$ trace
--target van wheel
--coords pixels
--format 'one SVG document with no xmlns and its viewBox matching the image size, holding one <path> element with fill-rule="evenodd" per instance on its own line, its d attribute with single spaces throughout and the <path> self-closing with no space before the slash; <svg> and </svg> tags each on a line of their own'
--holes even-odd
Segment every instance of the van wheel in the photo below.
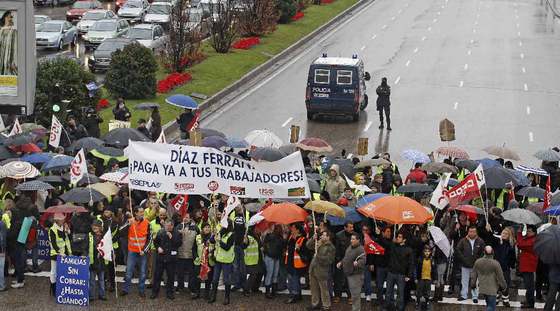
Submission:
<svg viewBox="0 0 560 311">
<path fill-rule="evenodd" d="M 308 111 L 307 114 L 307 119 L 309 120 L 313 120 L 314 116 L 314 114 Z"/>
<path fill-rule="evenodd" d="M 364 101 L 360 106 L 360 110 L 363 111 L 365 110 L 368 104 L 368 96 L 366 95 L 364 95 Z"/>
<path fill-rule="evenodd" d="M 355 113 L 352 115 L 352 120 L 353 122 L 357 122 L 359 119 L 359 115 L 360 115 L 359 111 Z"/>
</svg>

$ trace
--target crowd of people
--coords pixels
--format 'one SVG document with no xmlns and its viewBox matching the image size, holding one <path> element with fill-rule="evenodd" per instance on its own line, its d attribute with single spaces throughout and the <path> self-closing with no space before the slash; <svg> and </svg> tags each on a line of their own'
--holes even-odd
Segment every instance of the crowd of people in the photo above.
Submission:
<svg viewBox="0 0 560 311">
<path fill-rule="evenodd" d="M 490 311 L 499 303 L 508 307 L 510 294 L 519 287 L 527 289 L 522 308 L 534 308 L 537 301 L 546 301 L 545 310 L 560 310 L 560 266 L 541 262 L 533 249 L 538 228 L 533 225 L 520 225 L 506 221 L 500 216 L 503 211 L 516 207 L 527 208 L 536 200 L 517 196 L 514 188 L 481 191 L 481 197 L 465 203 L 487 210 L 487 215 L 455 210 L 449 207 L 439 210 L 429 206 L 430 193 L 418 194 L 400 193 L 398 189 L 404 183 L 436 184 L 441 176 L 426 171 L 417 163 L 404 179 L 388 153 L 375 155 L 390 164 L 363 167 L 351 177 L 356 185 L 366 185 L 371 192 L 348 184 L 337 164 L 330 164 L 327 158 L 304 152 L 303 161 L 308 173 L 319 176 L 320 191 L 313 193 L 311 200 L 324 200 L 352 209 L 358 208 L 362 198 L 372 193 L 383 193 L 393 196 L 409 196 L 430 209 L 434 216 L 430 222 L 421 225 L 393 224 L 365 217 L 351 221 L 343 218 L 335 224 L 326 216 L 309 214 L 307 221 L 288 224 L 262 222 L 255 225 L 249 222 L 256 212 L 265 210 L 277 200 L 243 199 L 227 216 L 228 195 L 189 195 L 187 213 L 180 214 L 172 205 L 175 195 L 129 190 L 126 184 L 119 184 L 118 193 L 83 206 L 88 212 L 48 214 L 44 209 L 65 204 L 60 196 L 73 187 L 67 182 L 57 182 L 53 191 L 20 191 L 15 188 L 23 181 L 7 177 L 0 181 L 0 269 L 0 291 L 24 288 L 26 271 L 39 272 L 41 268 L 37 259 L 37 243 L 30 234 L 24 244 L 19 237 L 25 218 L 34 219 L 32 228 L 47 230 L 50 243 L 50 271 L 51 295 L 55 292 L 57 256 L 73 255 L 90 257 L 90 300 L 104 300 L 118 288 L 120 297 L 133 293 L 132 278 L 138 277 L 137 294 L 141 297 L 158 298 L 163 282 L 167 299 L 189 294 L 191 298 L 230 304 L 233 292 L 240 291 L 244 296 L 264 295 L 267 299 L 279 300 L 279 292 L 288 291 L 283 300 L 288 304 L 301 302 L 303 288 L 311 291 L 311 309 L 329 310 L 333 304 L 347 303 L 354 310 L 359 310 L 365 301 L 393 310 L 403 310 L 411 302 L 423 309 L 448 297 L 456 297 L 459 301 L 470 299 L 476 304 L 482 294 Z M 88 154 L 90 174 L 99 176 L 127 166 L 126 161 L 97 161 Z M 106 261 L 97 246 L 107 231 L 112 235 L 114 260 Z M 446 254 L 437 244 L 429 230 L 431 226 L 439 227 L 453 248 L 451 254 Z M 116 265 L 126 265 L 124 284 L 115 284 Z M 543 167 L 556 177 L 559 163 L 543 163 Z M 460 181 L 469 172 L 459 167 L 451 177 Z M 546 186 L 535 175 L 531 175 L 533 186 Z M 27 267 L 26 250 L 33 254 L 31 267 Z M 383 251 L 368 252 L 371 243 Z M 555 217 L 543 217 L 542 221 L 556 223 Z M 508 167 L 510 163 L 497 159 L 497 165 Z M 295 200 L 294 204 L 302 206 L 309 200 Z M 218 299 L 218 288 L 222 283 L 224 290 Z M 559 186 L 553 178 L 552 192 Z M 446 163 L 453 165 L 453 159 L 445 159 Z M 8 276 L 11 266 L 15 272 Z"/>
</svg>

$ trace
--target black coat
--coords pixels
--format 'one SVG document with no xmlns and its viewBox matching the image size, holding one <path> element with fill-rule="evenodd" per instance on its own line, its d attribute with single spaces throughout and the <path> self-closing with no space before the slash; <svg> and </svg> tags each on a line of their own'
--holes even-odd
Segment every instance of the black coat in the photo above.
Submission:
<svg viewBox="0 0 560 311">
<path fill-rule="evenodd" d="M 389 272 L 396 274 L 404 275 L 406 277 L 412 278 L 414 271 L 414 251 L 409 247 L 405 245 L 398 245 L 392 242 L 390 249 Z"/>
<path fill-rule="evenodd" d="M 391 94 L 390 86 L 386 85 L 381 85 L 377 87 L 376 92 L 378 96 L 376 104 L 377 104 L 377 108 L 379 111 L 379 108 L 383 106 L 386 107 L 390 106 L 390 92 Z"/>
<path fill-rule="evenodd" d="M 123 108 L 119 109 L 118 110 L 116 105 L 115 107 L 112 112 L 113 112 L 115 120 L 122 121 L 127 121 L 127 119 L 131 117 L 131 115 L 129 110 L 125 105 Z"/>
<path fill-rule="evenodd" d="M 99 138 L 100 136 L 100 131 L 99 124 L 103 123 L 103 119 L 97 115 L 92 115 L 84 119 L 82 123 L 87 130 L 88 135 L 91 137 Z"/>
<path fill-rule="evenodd" d="M 165 229 L 160 229 L 156 236 L 154 240 L 154 245 L 156 249 L 157 255 L 159 259 L 163 259 L 164 262 L 169 262 L 177 260 L 178 249 L 182 243 L 182 235 L 175 231 L 172 232 L 172 236 L 173 237 L 169 238 Z M 163 250 L 163 254 L 159 254 L 158 249 L 160 246 Z"/>
</svg>

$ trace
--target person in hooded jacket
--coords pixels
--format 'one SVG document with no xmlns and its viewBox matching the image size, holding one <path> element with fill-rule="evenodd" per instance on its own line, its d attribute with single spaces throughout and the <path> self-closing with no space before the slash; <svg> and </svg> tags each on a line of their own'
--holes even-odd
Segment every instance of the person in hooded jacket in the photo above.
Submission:
<svg viewBox="0 0 560 311">
<path fill-rule="evenodd" d="M 309 266 L 309 271 L 311 295 L 311 309 L 317 309 L 320 307 L 324 310 L 329 310 L 331 306 L 331 302 L 328 283 L 331 266 L 335 261 L 335 247 L 331 241 L 331 232 L 327 230 L 321 231 L 317 226 L 316 231 L 321 232 L 319 238 L 317 234 L 313 235 L 313 239 L 309 239 L 306 244 L 306 246 L 309 250 L 313 251 L 317 250 Z"/>
<path fill-rule="evenodd" d="M 120 121 L 126 121 L 130 120 L 131 116 L 130 110 L 126 107 L 125 103 L 123 98 L 118 98 L 115 106 L 112 111 L 114 116 L 114 119 Z"/>
<path fill-rule="evenodd" d="M 346 183 L 344 179 L 340 174 L 340 169 L 338 164 L 332 164 L 329 170 L 328 175 L 325 181 L 325 189 L 328 193 L 331 200 L 331 202 L 336 202 L 341 196 L 343 194 L 346 187 Z"/>
<path fill-rule="evenodd" d="M 379 113 L 380 124 L 379 129 L 383 129 L 384 123 L 383 114 L 385 114 L 385 118 L 387 122 L 387 130 L 392 130 L 390 124 L 390 104 L 391 106 L 390 99 L 391 89 L 387 82 L 387 78 L 383 76 L 381 84 L 377 87 L 376 92 L 378 96 L 376 104 L 377 104 L 377 110 Z"/>
<path fill-rule="evenodd" d="M 99 116 L 95 110 L 95 109 L 90 107 L 86 111 L 86 116 L 83 122 L 84 127 L 86 128 L 89 135 L 91 137 L 99 138 L 100 136 L 100 129 L 99 125 L 105 121 Z"/>
</svg>

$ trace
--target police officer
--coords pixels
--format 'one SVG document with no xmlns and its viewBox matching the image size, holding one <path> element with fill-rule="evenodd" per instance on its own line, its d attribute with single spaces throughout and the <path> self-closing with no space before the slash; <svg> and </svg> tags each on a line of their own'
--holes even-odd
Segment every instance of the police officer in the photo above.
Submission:
<svg viewBox="0 0 560 311">
<path fill-rule="evenodd" d="M 390 96 L 391 90 L 387 83 L 387 78 L 383 76 L 381 84 L 377 87 L 376 92 L 378 96 L 376 104 L 377 104 L 377 109 L 379 113 L 380 123 L 379 129 L 383 129 L 384 125 L 383 113 L 385 113 L 385 117 L 387 121 L 387 130 L 392 130 L 390 124 Z"/>
</svg>

